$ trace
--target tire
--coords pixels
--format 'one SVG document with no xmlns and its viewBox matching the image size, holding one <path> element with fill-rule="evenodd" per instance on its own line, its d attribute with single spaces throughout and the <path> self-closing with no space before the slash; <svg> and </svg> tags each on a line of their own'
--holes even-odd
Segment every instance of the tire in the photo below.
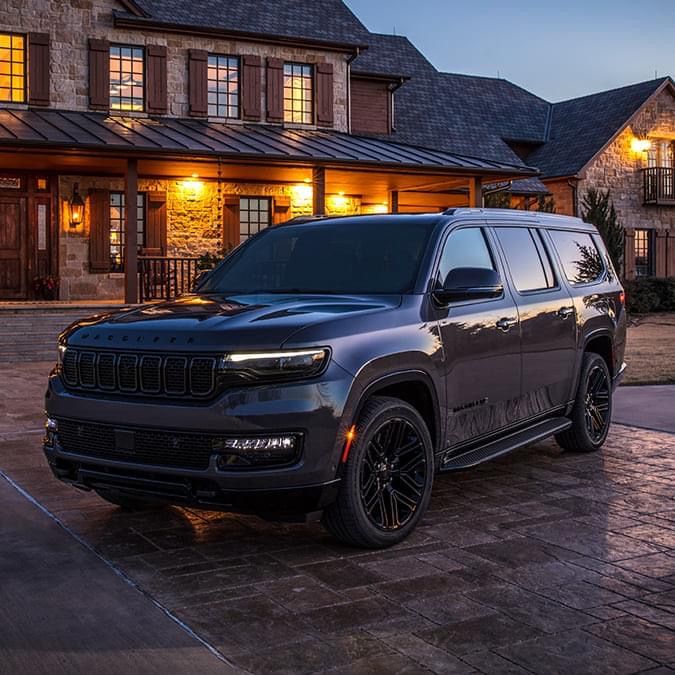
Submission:
<svg viewBox="0 0 675 675">
<path fill-rule="evenodd" d="M 561 447 L 567 450 L 577 452 L 590 452 L 598 450 L 604 443 L 607 437 L 611 423 L 612 403 L 613 394 L 611 378 L 608 367 L 604 359 L 598 354 L 588 352 L 584 354 L 578 389 L 570 418 L 573 425 L 567 430 L 556 435 L 556 440 Z"/>
<path fill-rule="evenodd" d="M 344 468 L 341 488 L 336 501 L 324 511 L 322 523 L 331 534 L 343 543 L 364 548 L 383 548 L 401 542 L 413 531 L 427 509 L 432 489 L 434 466 L 433 446 L 427 426 L 420 414 L 410 405 L 398 399 L 385 397 L 374 397 L 366 403 L 356 426 L 356 435 Z"/>
<path fill-rule="evenodd" d="M 125 510 L 132 511 L 138 511 L 160 509 L 164 507 L 162 503 L 129 496 L 122 493 L 104 490 L 96 490 L 96 492 L 102 499 Z"/>
</svg>

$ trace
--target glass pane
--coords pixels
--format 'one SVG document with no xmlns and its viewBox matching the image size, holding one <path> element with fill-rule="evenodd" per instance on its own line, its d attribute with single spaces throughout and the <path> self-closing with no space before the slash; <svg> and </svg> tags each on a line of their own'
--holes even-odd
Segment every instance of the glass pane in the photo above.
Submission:
<svg viewBox="0 0 675 675">
<path fill-rule="evenodd" d="M 563 269 L 568 280 L 574 284 L 590 283 L 600 278 L 604 272 L 604 268 L 601 257 L 590 235 L 583 233 L 555 230 L 551 230 L 550 234 L 562 262 Z"/>
<path fill-rule="evenodd" d="M 470 267 L 488 269 L 494 269 L 494 265 L 481 228 L 464 228 L 451 233 L 444 247 L 439 268 L 439 281 L 442 285 L 451 270 L 463 267 Z"/>
<path fill-rule="evenodd" d="M 525 228 L 497 228 L 497 235 L 505 254 L 514 284 L 517 290 L 523 292 L 544 289 L 549 287 L 539 253 L 529 230 Z"/>
</svg>

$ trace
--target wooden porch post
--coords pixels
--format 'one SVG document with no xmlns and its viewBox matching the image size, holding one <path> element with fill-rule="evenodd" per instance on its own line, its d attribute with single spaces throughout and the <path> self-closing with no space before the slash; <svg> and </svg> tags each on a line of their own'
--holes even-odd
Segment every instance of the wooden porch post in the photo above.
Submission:
<svg viewBox="0 0 675 675">
<path fill-rule="evenodd" d="M 124 250 L 125 264 L 125 303 L 134 304 L 138 302 L 138 248 L 137 225 L 138 168 L 136 159 L 128 159 L 125 180 L 125 246 Z"/>
<path fill-rule="evenodd" d="M 325 174 L 325 167 L 314 167 L 312 175 L 313 195 L 313 215 L 325 215 L 325 199 L 326 195 Z"/>
<path fill-rule="evenodd" d="M 476 207 L 480 208 L 483 206 L 482 185 L 482 181 L 480 177 L 472 176 L 469 180 L 469 207 Z"/>
<path fill-rule="evenodd" d="M 389 193 L 389 213 L 399 213 L 399 190 L 391 190 Z"/>
</svg>

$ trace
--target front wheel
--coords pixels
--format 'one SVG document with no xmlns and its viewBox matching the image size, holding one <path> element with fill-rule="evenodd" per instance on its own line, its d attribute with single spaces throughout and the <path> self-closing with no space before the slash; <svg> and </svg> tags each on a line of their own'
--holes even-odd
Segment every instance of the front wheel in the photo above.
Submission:
<svg viewBox="0 0 675 675">
<path fill-rule="evenodd" d="M 608 367 L 604 359 L 598 354 L 589 352 L 584 355 L 578 389 L 571 416 L 572 426 L 555 437 L 560 446 L 567 450 L 579 452 L 589 452 L 597 450 L 603 445 L 607 437 L 611 421 L 612 407 L 612 383 Z"/>
<path fill-rule="evenodd" d="M 400 542 L 412 532 L 425 512 L 430 499 L 434 470 L 432 441 L 427 427 L 421 415 L 410 405 L 400 400 L 386 397 L 375 397 L 367 402 L 356 426 L 356 435 L 345 466 L 341 487 L 337 500 L 324 511 L 322 523 L 336 538 L 347 544 L 367 548 L 382 548 Z"/>
</svg>

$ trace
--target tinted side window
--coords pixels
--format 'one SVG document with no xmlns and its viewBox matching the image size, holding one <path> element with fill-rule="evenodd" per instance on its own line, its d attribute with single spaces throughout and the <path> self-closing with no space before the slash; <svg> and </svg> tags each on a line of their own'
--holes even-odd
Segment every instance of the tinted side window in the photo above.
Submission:
<svg viewBox="0 0 675 675">
<path fill-rule="evenodd" d="M 494 264 L 483 233 L 481 228 L 472 227 L 458 230 L 451 233 L 445 243 L 439 268 L 439 281 L 442 285 L 450 271 L 457 268 L 468 267 L 494 269 Z"/>
<path fill-rule="evenodd" d="M 600 254 L 592 238 L 589 234 L 567 231 L 551 230 L 549 232 L 560 257 L 565 275 L 572 284 L 581 284 L 594 282 L 600 278 L 605 270 Z"/>
<path fill-rule="evenodd" d="M 552 277 L 547 274 L 538 248 L 533 237 L 533 233 L 527 228 L 501 227 L 496 229 L 497 235 L 504 251 L 515 287 L 520 292 L 535 291 L 553 287 Z"/>
</svg>

